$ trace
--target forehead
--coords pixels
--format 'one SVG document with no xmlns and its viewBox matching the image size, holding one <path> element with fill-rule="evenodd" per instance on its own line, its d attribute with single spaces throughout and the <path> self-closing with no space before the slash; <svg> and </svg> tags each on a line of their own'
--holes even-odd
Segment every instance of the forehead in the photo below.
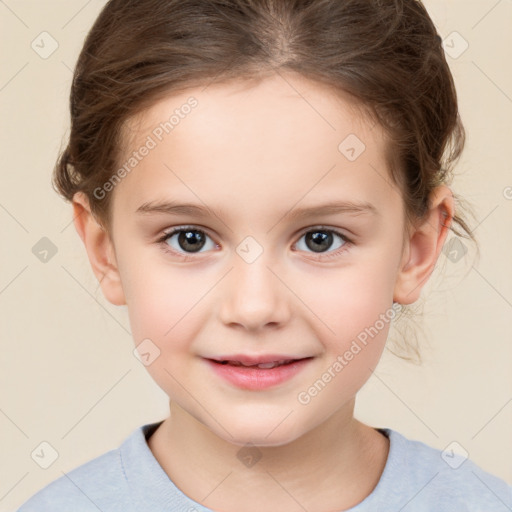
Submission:
<svg viewBox="0 0 512 512">
<path fill-rule="evenodd" d="M 166 97 L 127 122 L 124 131 L 123 164 L 141 147 L 149 144 L 151 148 L 116 189 L 115 194 L 124 196 L 122 202 L 132 210 L 145 201 L 186 195 L 188 199 L 197 199 L 201 195 L 206 199 L 222 203 L 242 194 L 245 199 L 262 200 L 268 206 L 275 203 L 293 203 L 304 197 L 323 197 L 337 187 L 349 199 L 351 194 L 367 195 L 359 199 L 378 202 L 379 191 L 390 188 L 384 157 L 386 142 L 382 128 L 364 117 L 348 95 L 336 94 L 328 86 L 293 75 L 276 75 L 256 83 L 239 81 L 194 88 Z M 129 189 L 131 194 L 123 194 L 122 189 Z"/>
</svg>

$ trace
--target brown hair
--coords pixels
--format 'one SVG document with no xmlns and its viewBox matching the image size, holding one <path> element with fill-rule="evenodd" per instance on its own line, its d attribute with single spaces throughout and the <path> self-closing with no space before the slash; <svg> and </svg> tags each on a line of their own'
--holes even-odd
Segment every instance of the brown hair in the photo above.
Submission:
<svg viewBox="0 0 512 512">
<path fill-rule="evenodd" d="M 119 164 L 125 122 L 166 95 L 211 82 L 261 78 L 274 72 L 290 71 L 331 86 L 333 91 L 350 95 L 363 111 L 383 127 L 388 138 L 387 161 L 392 180 L 402 191 L 408 221 L 420 219 L 428 210 L 429 194 L 437 185 L 451 182 L 452 168 L 463 150 L 465 135 L 458 111 L 456 90 L 439 35 L 423 4 L 416 0 L 109 0 L 87 36 L 76 65 L 70 98 L 71 130 L 68 145 L 60 155 L 54 171 L 53 182 L 58 192 L 69 201 L 77 191 L 84 191 L 97 218 L 108 230 L 110 223 L 110 194 L 99 200 L 92 192 L 110 179 Z M 451 228 L 455 234 L 475 240 L 458 207 Z"/>
</svg>

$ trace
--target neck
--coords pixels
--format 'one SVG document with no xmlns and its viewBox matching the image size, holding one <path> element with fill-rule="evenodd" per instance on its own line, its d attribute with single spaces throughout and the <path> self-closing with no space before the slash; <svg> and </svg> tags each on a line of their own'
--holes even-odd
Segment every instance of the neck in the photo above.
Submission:
<svg viewBox="0 0 512 512">
<path fill-rule="evenodd" d="M 148 444 L 156 459 L 177 487 L 192 499 L 213 510 L 257 512 L 263 510 L 280 510 L 285 512 L 305 509 L 311 512 L 354 507 L 369 495 L 377 484 L 387 459 L 389 442 L 383 435 L 353 418 L 354 400 L 338 411 L 322 424 L 295 440 L 284 445 L 267 447 L 240 446 L 224 441 L 176 404 L 171 401 L 171 414 L 149 439 Z"/>
</svg>

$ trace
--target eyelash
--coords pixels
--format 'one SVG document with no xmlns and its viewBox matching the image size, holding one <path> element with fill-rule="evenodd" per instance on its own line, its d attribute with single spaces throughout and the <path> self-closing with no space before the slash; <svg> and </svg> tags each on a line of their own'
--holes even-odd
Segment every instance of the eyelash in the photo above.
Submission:
<svg viewBox="0 0 512 512">
<path fill-rule="evenodd" d="M 167 244 L 167 240 L 177 233 L 185 231 L 196 231 L 211 238 L 205 230 L 192 226 L 185 226 L 187 225 L 169 229 L 155 242 L 160 245 L 165 252 L 179 257 L 186 261 L 190 261 L 194 260 L 193 253 L 184 253 L 178 252 L 173 249 Z M 299 240 L 305 235 L 311 232 L 325 232 L 332 233 L 338 236 L 343 240 L 344 244 L 339 248 L 334 251 L 325 253 L 316 253 L 320 255 L 309 259 L 320 261 L 338 256 L 353 244 L 352 240 L 338 230 L 324 226 L 319 225 L 312 228 L 309 228 L 301 233 L 298 239 Z"/>
</svg>

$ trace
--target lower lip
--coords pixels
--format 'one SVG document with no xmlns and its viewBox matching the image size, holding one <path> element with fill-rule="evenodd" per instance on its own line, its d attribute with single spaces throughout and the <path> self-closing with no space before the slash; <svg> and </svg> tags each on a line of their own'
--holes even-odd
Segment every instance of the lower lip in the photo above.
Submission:
<svg viewBox="0 0 512 512">
<path fill-rule="evenodd" d="M 284 365 L 279 366 L 269 369 L 261 369 L 257 367 L 248 367 L 217 363 L 209 359 L 205 360 L 217 374 L 232 384 L 242 389 L 255 390 L 261 390 L 276 386 L 290 379 L 297 374 L 310 362 L 312 358 L 306 358 Z"/>
</svg>

